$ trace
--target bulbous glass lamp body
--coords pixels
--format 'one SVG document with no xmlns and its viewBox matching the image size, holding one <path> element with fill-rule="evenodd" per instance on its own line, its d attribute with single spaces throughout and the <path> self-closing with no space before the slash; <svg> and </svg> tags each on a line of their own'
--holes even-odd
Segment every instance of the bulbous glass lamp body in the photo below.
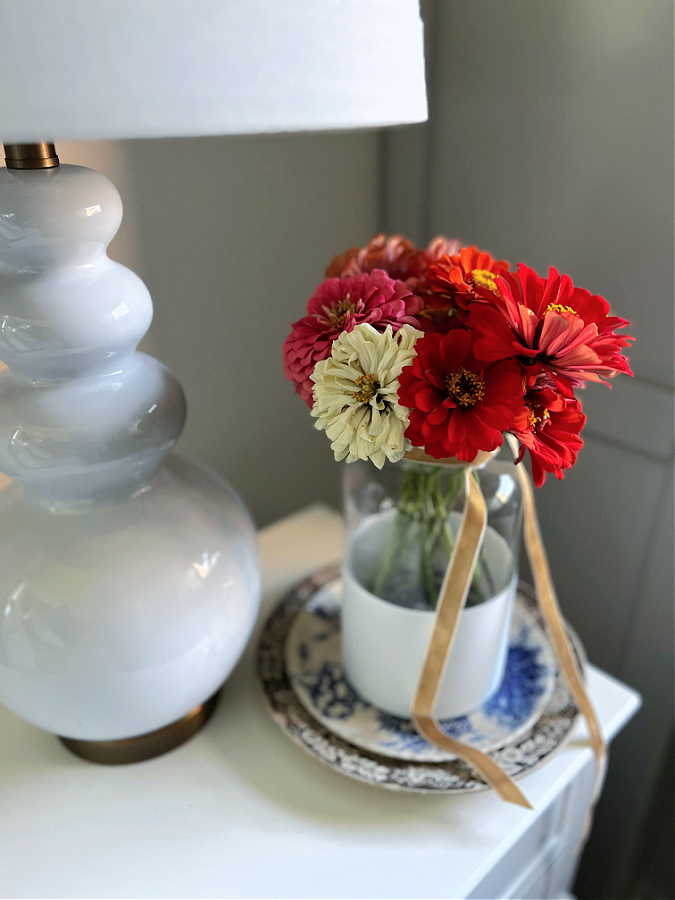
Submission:
<svg viewBox="0 0 675 900">
<path fill-rule="evenodd" d="M 114 186 L 99 173 L 71 165 L 39 171 L 0 170 L 0 359 L 9 367 L 0 373 L 0 471 L 14 480 L 0 492 L 0 701 L 25 719 L 67 738 L 107 741 L 137 736 L 169 725 L 209 698 L 229 675 L 252 630 L 260 598 L 255 533 L 248 514 L 235 494 L 217 477 L 168 454 L 185 424 L 185 401 L 179 383 L 163 365 L 135 349 L 153 318 L 148 290 L 132 272 L 107 258 L 105 250 L 121 222 L 122 204 Z"/>
<path fill-rule="evenodd" d="M 212 474 L 171 455 L 137 494 L 69 508 L 50 508 L 27 502 L 21 484 L 14 483 L 0 494 L 0 701 L 24 719 L 61 736 L 85 740 L 114 740 L 151 732 L 179 719 L 218 690 L 240 657 L 256 618 L 258 583 L 255 533 L 245 509 L 226 484 Z"/>
</svg>

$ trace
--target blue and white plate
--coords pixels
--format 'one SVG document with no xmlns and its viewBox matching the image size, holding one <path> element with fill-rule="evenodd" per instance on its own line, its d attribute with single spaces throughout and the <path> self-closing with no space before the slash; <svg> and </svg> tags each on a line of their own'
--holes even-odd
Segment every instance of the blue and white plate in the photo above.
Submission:
<svg viewBox="0 0 675 900">
<path fill-rule="evenodd" d="M 377 722 L 378 751 L 355 744 L 356 732 L 348 740 L 336 732 L 336 722 L 351 718 L 358 703 L 338 669 L 329 667 L 321 678 L 322 666 L 308 661 L 314 657 L 339 663 L 339 653 L 316 650 L 318 645 L 339 640 L 339 564 L 312 574 L 289 591 L 269 617 L 261 633 L 258 646 L 257 673 L 267 707 L 274 721 L 297 745 L 328 767 L 361 782 L 392 790 L 430 794 L 452 794 L 485 790 L 487 786 L 468 763 L 456 757 L 434 762 L 414 753 L 415 742 L 419 740 L 400 718 L 391 729 Z M 512 633 L 512 646 L 519 649 L 512 657 L 506 680 L 491 702 L 501 708 L 508 735 L 504 743 L 486 753 L 515 779 L 539 766 L 570 737 L 578 712 L 568 686 L 559 668 L 553 676 L 553 690 L 549 693 L 550 661 L 553 657 L 536 599 L 526 585 L 518 591 L 517 622 L 522 622 L 523 639 L 518 629 Z M 580 668 L 586 663 L 583 649 L 573 630 L 569 632 Z M 497 727 L 498 712 L 487 714 L 484 707 L 479 714 Z M 304 650 L 302 619 L 312 626 Z M 292 661 L 293 679 L 287 668 L 288 656 L 300 659 L 301 666 Z M 298 686 L 305 673 L 314 673 L 307 684 Z M 389 746 L 385 754 L 382 743 L 392 740 L 399 749 Z M 400 752 L 409 753 L 412 746 L 414 755 L 402 759 Z M 370 741 L 373 737 L 372 717 L 369 721 Z M 521 687 L 511 690 L 511 679 Z M 306 694 L 302 703 L 297 692 Z M 466 740 L 467 731 L 459 737 Z"/>
<path fill-rule="evenodd" d="M 385 713 L 362 699 L 345 678 L 341 660 L 340 614 L 341 606 L 341 581 L 335 580 L 325 585 L 299 610 L 288 632 L 285 649 L 286 672 L 296 696 L 313 718 L 339 737 L 362 749 L 401 760 L 425 762 L 444 762 L 456 758 L 453 754 L 430 744 L 418 735 L 411 721 Z M 505 676 L 497 692 L 480 708 L 467 715 L 441 721 L 440 725 L 447 735 L 485 751 L 501 747 L 527 732 L 546 706 L 554 690 L 556 671 L 555 657 L 543 630 L 519 596 L 514 608 Z"/>
</svg>

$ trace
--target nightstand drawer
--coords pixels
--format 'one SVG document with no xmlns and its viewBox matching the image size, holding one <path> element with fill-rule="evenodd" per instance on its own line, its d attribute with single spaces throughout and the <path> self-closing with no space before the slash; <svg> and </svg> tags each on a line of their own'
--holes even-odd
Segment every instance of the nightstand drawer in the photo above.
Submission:
<svg viewBox="0 0 675 900">
<path fill-rule="evenodd" d="M 520 900 L 546 900 L 557 897 L 568 889 L 575 873 L 578 859 L 578 846 L 593 785 L 595 770 L 594 762 L 591 757 L 574 779 L 538 817 L 494 868 L 468 896 L 474 900 L 493 898 Z"/>
</svg>

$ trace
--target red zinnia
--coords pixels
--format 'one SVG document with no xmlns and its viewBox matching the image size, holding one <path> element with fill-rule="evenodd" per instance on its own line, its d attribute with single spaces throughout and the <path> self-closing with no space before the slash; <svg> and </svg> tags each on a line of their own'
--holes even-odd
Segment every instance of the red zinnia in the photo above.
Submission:
<svg viewBox="0 0 675 900">
<path fill-rule="evenodd" d="M 567 399 L 550 387 L 536 388 L 526 392 L 524 410 L 515 420 L 510 430 L 518 439 L 522 446 L 519 463 L 527 448 L 531 459 L 533 480 L 538 488 L 544 483 L 546 473 L 553 473 L 558 479 L 562 479 L 564 470 L 574 465 L 578 452 L 584 444 L 579 435 L 587 420 L 578 401 Z"/>
<path fill-rule="evenodd" d="M 423 447 L 426 453 L 437 459 L 455 456 L 464 461 L 472 461 L 479 451 L 492 451 L 503 444 L 503 432 L 507 431 L 523 407 L 522 373 L 516 361 L 508 360 L 487 366 L 475 359 L 472 350 L 472 337 L 467 330 L 455 330 L 443 335 L 431 331 L 416 342 L 417 356 L 411 365 L 404 368 L 400 377 L 399 399 L 402 404 L 410 408 L 410 422 L 406 435 L 414 446 Z"/>
<path fill-rule="evenodd" d="M 467 310 L 476 303 L 490 302 L 496 289 L 496 278 L 509 269 L 509 263 L 504 260 L 495 260 L 488 252 L 480 251 L 476 246 L 463 247 L 457 253 L 440 256 L 435 263 L 431 264 L 423 278 L 423 286 L 425 290 L 425 308 L 422 313 L 423 317 L 431 322 L 434 330 L 448 331 L 451 319 L 458 316 L 465 323 Z"/>
<path fill-rule="evenodd" d="M 458 239 L 448 239 L 440 234 L 431 241 L 424 252 L 424 256 L 429 266 L 444 257 L 451 257 L 460 252 L 463 243 Z"/>
<path fill-rule="evenodd" d="M 583 289 L 575 288 L 570 278 L 551 268 L 547 280 L 520 263 L 517 274 L 504 273 L 495 280 L 499 293 L 493 306 L 477 305 L 470 311 L 470 322 L 481 334 L 475 345 L 476 356 L 485 361 L 515 357 L 529 370 L 528 383 L 545 368 L 559 389 L 568 398 L 573 397 L 573 388 L 586 380 L 602 381 L 601 375 L 611 377 L 622 372 L 632 375 L 628 362 L 621 354 L 621 349 L 634 338 L 616 334 L 615 330 L 629 324 L 625 319 L 609 316 L 609 306 L 603 298 Z"/>
<path fill-rule="evenodd" d="M 418 320 L 414 317 L 423 303 L 400 281 L 395 281 L 382 271 L 376 270 L 371 273 L 358 275 L 352 278 L 331 278 L 321 283 L 309 301 L 307 315 L 293 324 L 291 333 L 283 344 L 284 372 L 293 383 L 296 391 L 311 408 L 313 400 L 311 375 L 317 362 L 328 357 L 334 340 L 344 331 L 350 332 L 356 324 L 365 322 L 382 332 L 390 324 L 395 332 L 405 323 L 418 328 Z"/>
</svg>

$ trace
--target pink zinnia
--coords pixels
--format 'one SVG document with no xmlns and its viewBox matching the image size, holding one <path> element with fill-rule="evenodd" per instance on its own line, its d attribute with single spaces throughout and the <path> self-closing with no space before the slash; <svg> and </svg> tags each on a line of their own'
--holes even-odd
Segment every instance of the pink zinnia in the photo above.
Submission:
<svg viewBox="0 0 675 900">
<path fill-rule="evenodd" d="M 384 234 L 378 234 L 363 248 L 354 247 L 342 254 L 335 257 L 325 272 L 327 277 L 353 277 L 359 274 L 368 273 L 378 269 L 385 271 L 392 278 L 406 282 L 408 278 L 417 274 L 422 255 L 412 243 L 401 235 L 388 237 Z"/>
<path fill-rule="evenodd" d="M 317 362 L 328 357 L 334 340 L 344 331 L 351 332 L 357 324 L 366 323 L 383 332 L 389 324 L 395 332 L 405 323 L 419 328 L 415 314 L 422 308 L 422 301 L 412 293 L 403 282 L 392 279 L 384 271 L 376 270 L 369 273 L 343 278 L 333 277 L 321 283 L 309 301 L 307 315 L 293 324 L 291 333 L 283 344 L 284 371 L 288 379 L 294 383 L 295 390 L 311 408 L 313 401 L 313 383 L 310 378 Z"/>
</svg>

